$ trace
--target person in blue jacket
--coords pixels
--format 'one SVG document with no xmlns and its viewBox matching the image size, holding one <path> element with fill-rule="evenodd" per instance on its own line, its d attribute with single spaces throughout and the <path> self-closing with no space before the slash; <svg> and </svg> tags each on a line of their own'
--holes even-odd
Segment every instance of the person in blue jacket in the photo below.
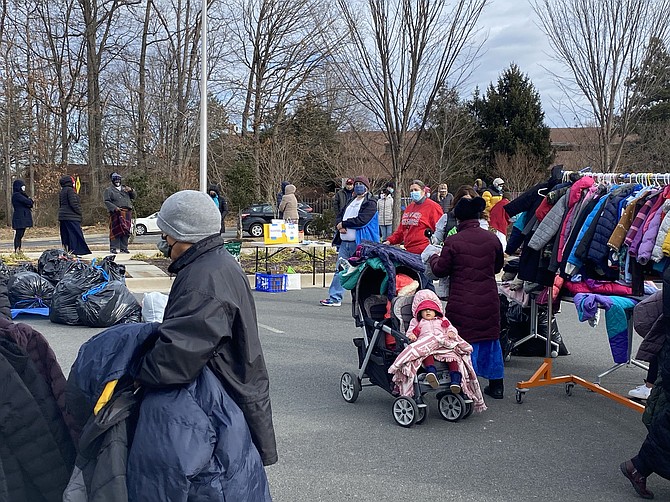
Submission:
<svg viewBox="0 0 670 502">
<path fill-rule="evenodd" d="M 364 240 L 375 242 L 379 242 L 380 237 L 378 216 L 376 200 L 369 191 L 370 183 L 366 176 L 357 176 L 354 180 L 354 196 L 340 211 L 336 220 L 336 234 L 332 244 L 338 247 L 338 262 L 342 259 L 347 259 L 353 256 L 357 246 Z M 321 306 L 340 307 L 344 291 L 337 273 L 333 277 L 329 290 L 329 298 L 320 301 Z"/>
<path fill-rule="evenodd" d="M 13 182 L 12 207 L 13 205 L 12 227 L 15 231 L 14 244 L 14 253 L 21 252 L 22 239 L 25 233 L 26 229 L 33 226 L 32 210 L 33 204 L 33 199 L 26 194 L 26 186 L 23 180 L 18 179 Z"/>
</svg>

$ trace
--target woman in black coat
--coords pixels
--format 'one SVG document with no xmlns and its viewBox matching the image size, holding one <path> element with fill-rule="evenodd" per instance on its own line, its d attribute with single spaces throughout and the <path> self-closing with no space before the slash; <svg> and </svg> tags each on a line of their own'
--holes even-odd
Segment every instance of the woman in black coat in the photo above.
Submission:
<svg viewBox="0 0 670 502">
<path fill-rule="evenodd" d="M 78 256 L 92 253 L 86 244 L 81 227 L 82 216 L 82 212 L 79 195 L 75 191 L 73 187 L 74 183 L 72 177 L 65 175 L 60 178 L 61 191 L 59 195 L 59 208 L 58 217 L 60 224 L 60 229 L 61 241 L 66 251 L 71 252 Z"/>
<path fill-rule="evenodd" d="M 21 252 L 22 239 L 25 233 L 26 229 L 33 226 L 32 209 L 34 202 L 25 192 L 26 185 L 23 180 L 18 179 L 13 182 L 12 207 L 13 205 L 12 227 L 15 231 L 14 244 L 14 253 Z"/>
</svg>

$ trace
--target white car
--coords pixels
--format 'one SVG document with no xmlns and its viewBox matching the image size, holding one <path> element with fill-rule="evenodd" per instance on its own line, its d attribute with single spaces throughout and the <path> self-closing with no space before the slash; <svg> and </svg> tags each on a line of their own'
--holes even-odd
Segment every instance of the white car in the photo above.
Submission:
<svg viewBox="0 0 670 502">
<path fill-rule="evenodd" d="M 134 230 L 136 235 L 144 235 L 150 233 L 160 233 L 161 231 L 157 225 L 157 220 L 158 212 L 156 212 L 144 218 L 137 218 L 135 221 L 135 225 Z"/>
</svg>

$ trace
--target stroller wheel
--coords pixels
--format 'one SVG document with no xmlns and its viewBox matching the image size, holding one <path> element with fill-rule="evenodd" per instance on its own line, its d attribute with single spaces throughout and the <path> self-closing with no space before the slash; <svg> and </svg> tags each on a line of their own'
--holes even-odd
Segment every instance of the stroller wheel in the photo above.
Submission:
<svg viewBox="0 0 670 502">
<path fill-rule="evenodd" d="M 466 413 L 466 404 L 464 400 L 460 395 L 449 393 L 445 393 L 440 398 L 438 402 L 438 409 L 441 416 L 446 420 L 451 422 L 455 422 L 464 417 Z"/>
<path fill-rule="evenodd" d="M 417 418 L 415 422 L 416 425 L 420 425 L 424 422 L 428 415 L 428 407 L 427 405 L 423 406 L 418 406 L 417 404 L 418 413 Z"/>
<path fill-rule="evenodd" d="M 357 376 L 350 372 L 346 372 L 341 376 L 340 389 L 341 393 L 344 400 L 349 403 L 354 403 L 357 399 L 361 388 L 360 383 Z"/>
<path fill-rule="evenodd" d="M 467 398 L 469 399 L 465 400 L 466 409 L 462 419 L 464 419 L 470 416 L 474 410 L 474 405 L 471 399 Z"/>
<path fill-rule="evenodd" d="M 394 401 L 392 410 L 394 419 L 399 426 L 406 427 L 410 427 L 416 422 L 419 415 L 418 407 L 413 399 L 405 396 L 400 396 Z"/>
</svg>

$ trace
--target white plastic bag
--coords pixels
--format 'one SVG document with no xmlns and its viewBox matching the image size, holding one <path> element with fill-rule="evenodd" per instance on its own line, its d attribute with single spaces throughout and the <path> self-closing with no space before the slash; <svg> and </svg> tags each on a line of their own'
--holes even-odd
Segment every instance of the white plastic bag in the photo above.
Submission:
<svg viewBox="0 0 670 502">
<path fill-rule="evenodd" d="M 162 322 L 164 313 L 169 296 L 159 292 L 148 292 L 150 293 L 145 293 L 142 302 L 142 317 L 145 322 Z"/>
</svg>

